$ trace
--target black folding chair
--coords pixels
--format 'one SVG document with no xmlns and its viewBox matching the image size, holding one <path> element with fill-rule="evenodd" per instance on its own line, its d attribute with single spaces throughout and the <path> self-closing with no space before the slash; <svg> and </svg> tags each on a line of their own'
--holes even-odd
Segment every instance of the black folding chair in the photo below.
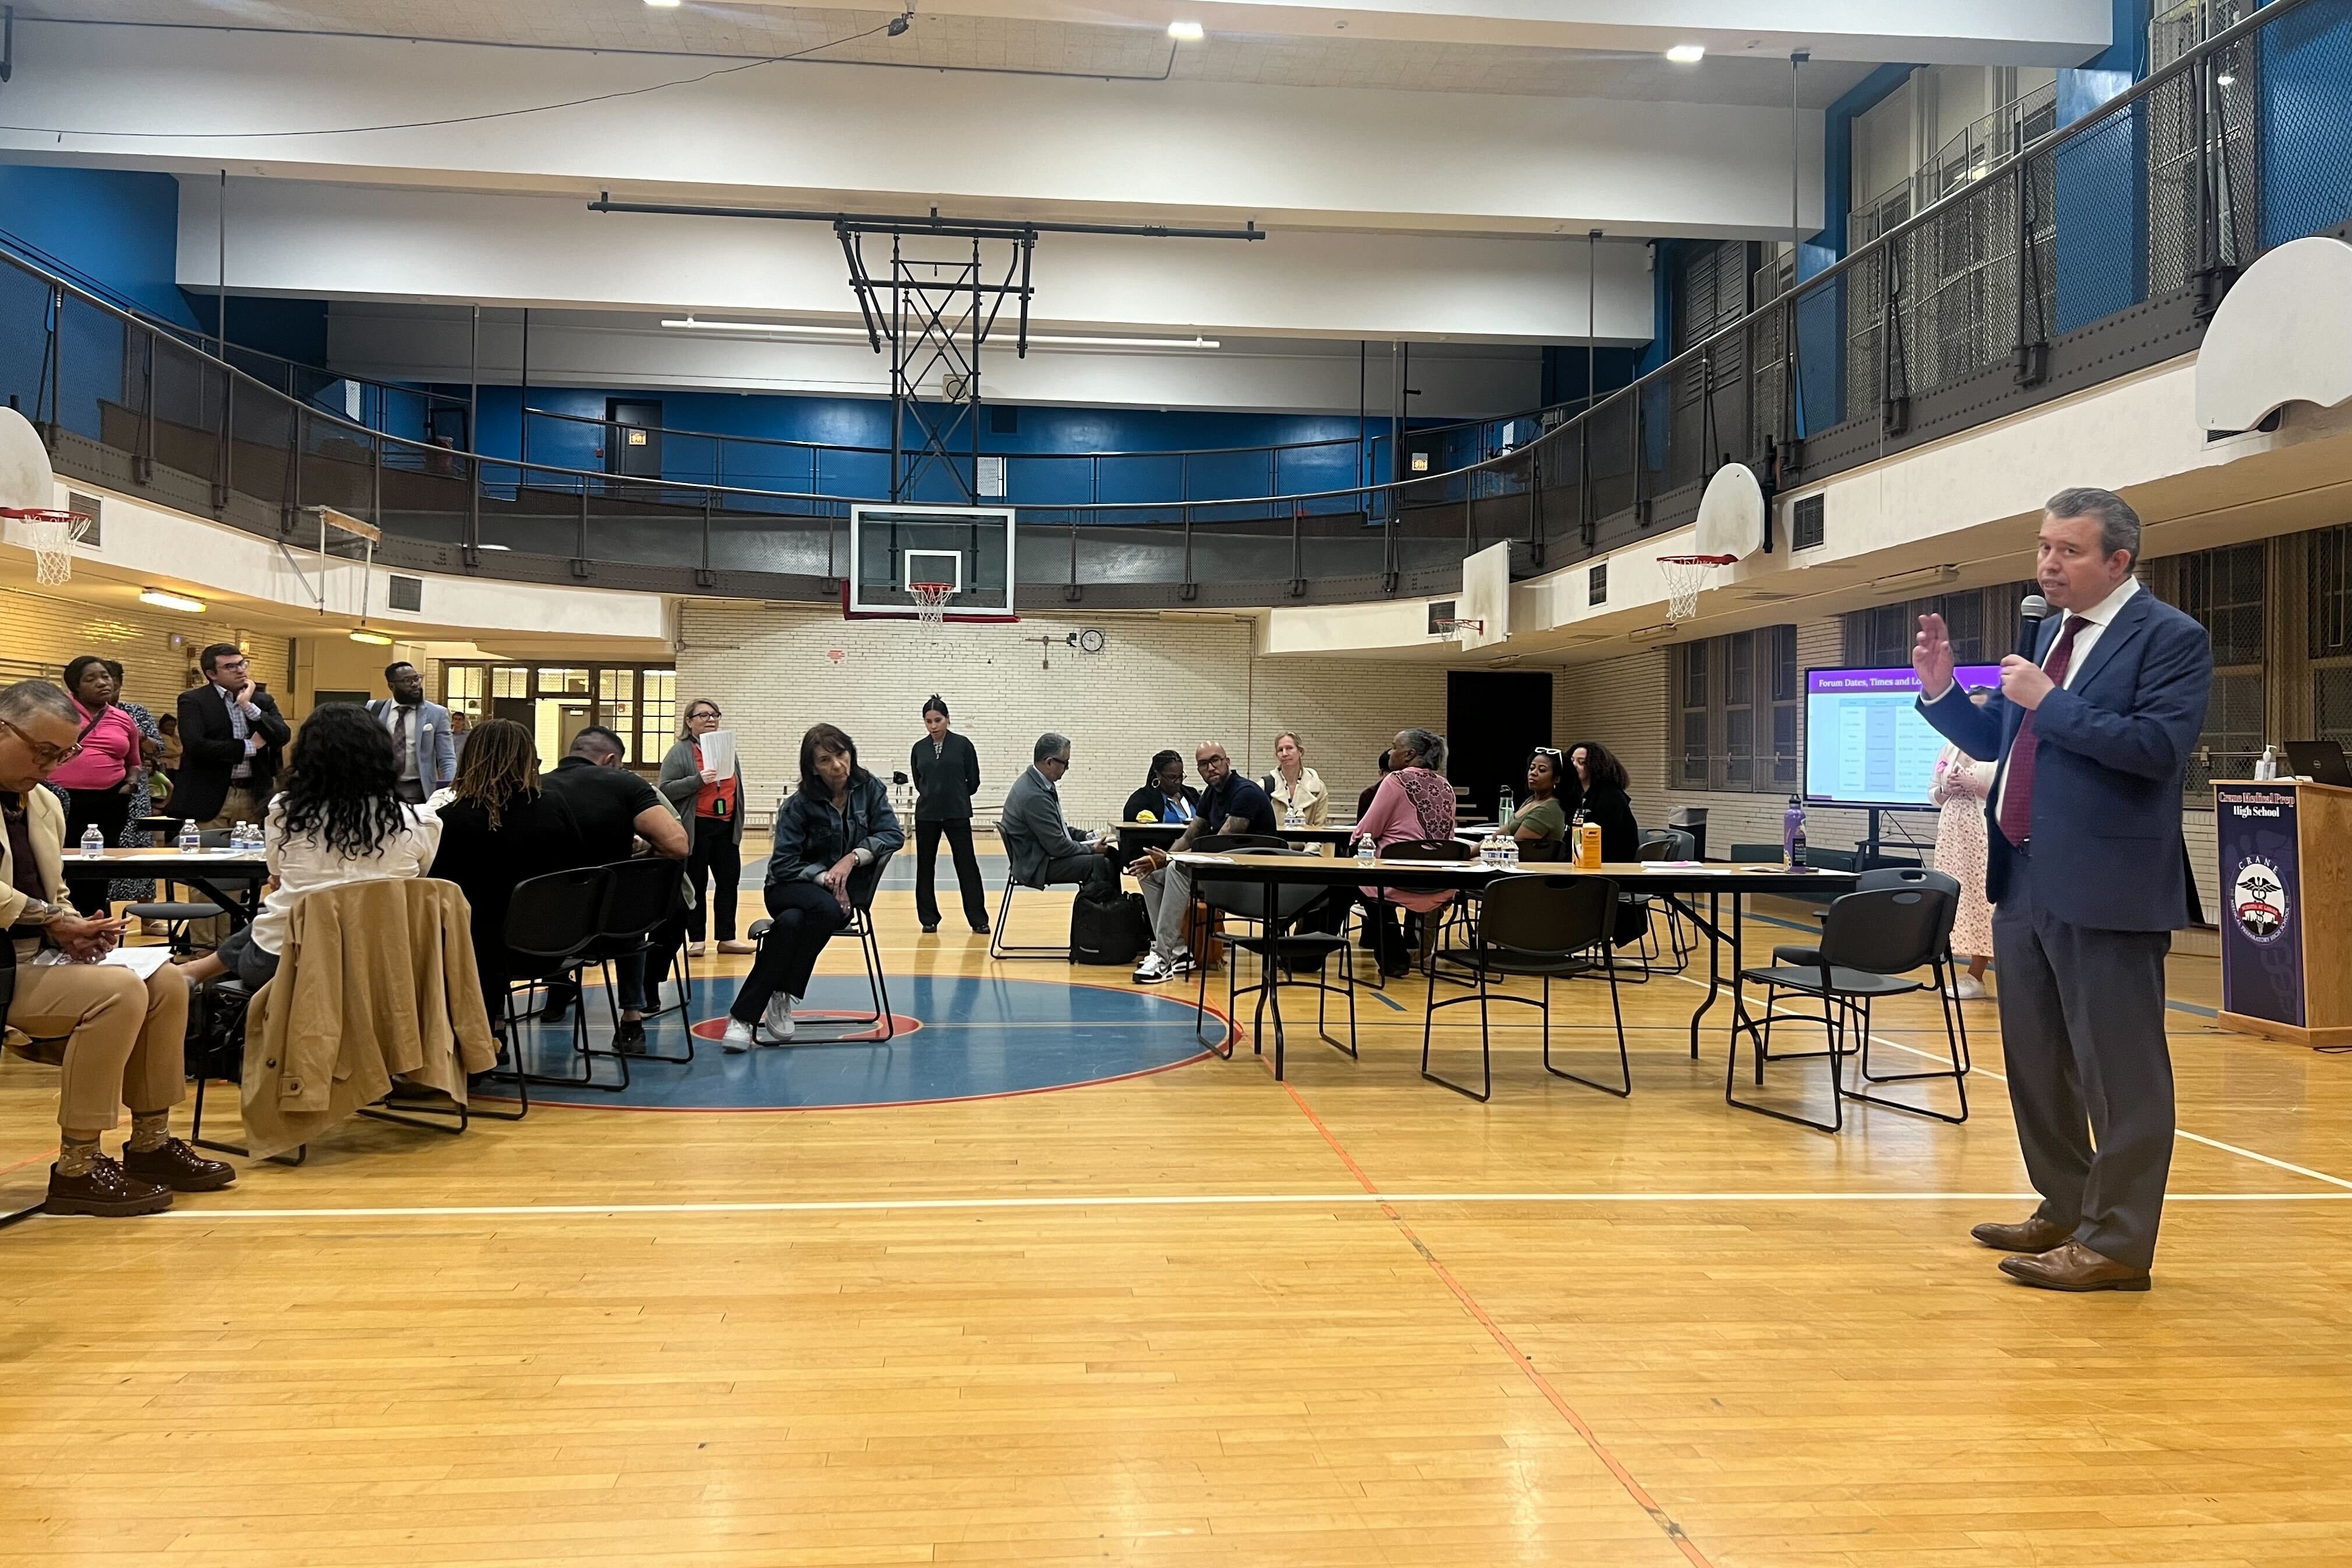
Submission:
<svg viewBox="0 0 2352 1568">
<path fill-rule="evenodd" d="M 500 1000 L 502 1048 L 512 1056 L 514 1081 L 618 1092 L 629 1087 L 629 1058 L 616 1050 L 597 1050 L 590 1047 L 583 1007 L 571 1007 L 572 1047 L 583 1069 L 576 1077 L 534 1073 L 528 1068 L 516 1025 L 538 1015 L 515 1012 L 514 995 L 517 985 L 534 989 L 549 980 L 562 979 L 578 987 L 601 935 L 610 868 L 579 868 L 526 879 L 514 887 L 502 939 L 509 961 L 509 984 Z M 594 1058 L 610 1056 L 619 1063 L 620 1081 L 607 1084 L 595 1079 Z M 529 1106 L 527 1090 L 523 1096 L 523 1113 Z"/>
<path fill-rule="evenodd" d="M 126 904 L 124 915 L 141 920 L 143 929 L 151 922 L 161 923 L 166 944 L 175 954 L 185 954 L 192 951 L 188 929 L 193 922 L 218 918 L 226 912 L 219 905 L 202 898 L 173 899 L 167 896 L 177 884 L 170 878 L 159 879 L 165 899 Z M 222 876 L 212 879 L 212 884 L 226 896 L 235 897 L 242 892 L 249 904 L 257 878 Z M 229 829 L 201 829 L 201 847 L 207 848 L 228 848 L 232 835 Z"/>
<path fill-rule="evenodd" d="M 1475 983 L 1465 974 L 1441 974 L 1437 965 L 1443 962 L 1449 930 L 1463 942 L 1468 942 L 1469 900 L 1459 894 L 1423 916 L 1423 934 L 1418 951 L 1425 975 L 1433 982 L 1441 977 L 1465 985 Z M 1457 838 L 1404 840 L 1379 850 L 1381 859 L 1458 864 L 1478 860 L 1478 850 Z M 1385 920 L 1391 905 L 1383 898 L 1379 918 Z M 1367 908 L 1366 918 L 1372 918 L 1372 911 Z"/>
<path fill-rule="evenodd" d="M 1726 1100 L 1731 1104 L 1824 1131 L 1842 1131 L 1843 1101 L 1856 1100 L 1956 1124 L 1967 1120 L 1964 1020 L 1947 989 L 1948 939 L 1958 900 L 1947 888 L 1921 883 L 1876 887 L 1843 895 L 1829 905 L 1819 947 L 1783 949 L 1782 953 L 1811 952 L 1811 963 L 1782 963 L 1742 973 L 1768 987 L 1761 1019 L 1736 1026 L 1727 1064 Z M 1870 1069 L 1872 1005 L 1876 999 L 1931 988 L 1943 1010 L 1950 1064 L 1948 1069 L 1875 1075 Z M 1760 1087 L 1767 1061 L 1822 1058 L 1828 1062 L 1833 1116 L 1827 1122 L 1735 1097 L 1739 1028 L 1750 1035 L 1756 1083 Z M 1817 1019 L 1826 1032 L 1824 1051 L 1773 1054 L 1769 1043 L 1779 997 L 1782 992 L 1817 998 L 1823 1008 Z M 1959 1106 L 1956 1115 L 1844 1087 L 1843 1061 L 1854 1057 L 1861 1079 L 1871 1084 L 1942 1079 L 1953 1080 Z M 1930 969 L 1931 984 L 1912 977 L 1921 968 Z M 1848 1033 L 1859 1033 L 1860 1044 L 1848 1043 Z"/>
<path fill-rule="evenodd" d="M 1611 943 L 1619 895 L 1617 883 L 1605 877 L 1526 873 L 1499 879 L 1485 889 L 1469 946 L 1446 957 L 1474 971 L 1475 994 L 1437 1000 L 1433 986 L 1425 1012 L 1422 1077 L 1482 1102 L 1492 1098 L 1490 1002 L 1513 1002 L 1538 1007 L 1543 1016 L 1543 1063 L 1548 1072 L 1622 1098 L 1631 1094 L 1630 1068 L 1618 990 L 1618 968 Z M 1597 973 L 1608 981 L 1621 1068 L 1621 1083 L 1613 1085 L 1571 1072 L 1553 1063 L 1549 1023 L 1549 983 Z M 1476 1092 L 1430 1070 L 1434 1012 L 1442 1007 L 1474 1003 L 1480 1008 L 1482 1084 Z M 1539 978 L 1542 989 L 1539 998 L 1494 992 L 1489 980 L 1496 975 Z"/>
<path fill-rule="evenodd" d="M 858 1044 L 881 1044 L 895 1037 L 895 1016 L 890 1008 L 887 982 L 871 902 L 890 856 L 887 853 L 876 860 L 861 878 L 863 893 L 853 888 L 850 922 L 835 934 L 852 937 L 859 942 L 868 981 L 871 1013 L 851 1014 L 814 1025 L 796 1020 L 795 1044 L 842 1043 L 872 1028 L 880 1032 L 871 1039 L 857 1039 Z M 761 918 L 749 926 L 750 940 L 762 947 L 775 922 L 771 919 Z M 812 1027 L 830 1032 L 811 1035 Z"/>
<path fill-rule="evenodd" d="M 1277 884 L 1275 899 L 1268 900 L 1266 885 L 1244 873 L 1203 868 L 1195 878 L 1194 895 L 1212 913 L 1257 924 L 1256 933 L 1225 937 L 1231 947 L 1258 955 L 1262 975 L 1255 985 L 1239 986 L 1236 963 L 1228 962 L 1227 1037 L 1219 1056 L 1230 1060 L 1234 1046 L 1232 1029 L 1240 994 L 1259 994 L 1253 1023 L 1253 1053 L 1263 1053 L 1262 1024 L 1270 1003 L 1275 1016 L 1276 1079 L 1285 1077 L 1285 1040 L 1278 991 L 1312 989 L 1318 992 L 1318 1036 L 1353 1058 L 1359 1054 L 1351 946 L 1345 932 L 1297 931 L 1286 929 L 1291 921 L 1318 901 L 1327 890 L 1318 885 Z M 1344 1045 L 1328 1034 L 1328 997 L 1336 993 L 1348 999 L 1349 1037 Z M 1206 965 L 1201 965 L 1196 997 L 1196 1037 L 1205 1045 Z M 1298 858 L 1315 858 L 1312 853 L 1282 847 L 1260 852 Z M 1336 952 L 1339 961 L 1339 984 L 1324 978 L 1328 961 Z M 1286 981 L 1285 971 L 1311 963 L 1312 980 L 1295 971 Z"/>
<path fill-rule="evenodd" d="M 686 1054 L 631 1053 L 637 1060 L 688 1064 L 693 1060 L 695 1042 L 691 1029 L 689 981 L 679 973 L 684 945 L 676 939 L 682 928 L 686 894 L 683 872 L 678 863 L 662 857 L 641 857 L 603 867 L 608 874 L 598 920 L 599 935 L 583 956 L 601 965 L 611 1022 L 617 1035 L 621 1023 L 614 964 L 621 959 L 666 952 L 669 962 L 663 974 L 644 976 L 651 999 L 658 1005 L 658 988 L 667 982 L 679 985 L 678 1002 L 672 1007 L 653 1006 L 644 1013 L 646 1023 L 675 1011 L 686 1027 Z"/>
<path fill-rule="evenodd" d="M 1876 867 L 1855 876 L 1853 891 L 1870 891 L 1891 888 L 1919 887 L 1939 889 L 1954 900 L 1953 920 L 1946 923 L 1943 962 L 1947 974 L 1958 974 L 1958 963 L 1949 950 L 1949 939 L 1962 889 L 1959 880 L 1948 873 L 1919 866 Z M 1773 963 L 1816 968 L 1820 962 L 1818 945 L 1786 943 L 1773 947 Z M 1959 1032 L 1960 1054 L 1964 1070 L 1972 1070 L 1972 1058 L 1965 1029 L 1965 1012 L 1961 1012 Z"/>
</svg>

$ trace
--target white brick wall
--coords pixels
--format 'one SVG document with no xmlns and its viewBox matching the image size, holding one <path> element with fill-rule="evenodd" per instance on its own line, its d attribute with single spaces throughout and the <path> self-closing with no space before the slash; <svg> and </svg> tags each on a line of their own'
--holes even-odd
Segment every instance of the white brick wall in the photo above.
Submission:
<svg viewBox="0 0 2352 1568">
<path fill-rule="evenodd" d="M 237 640 L 237 626 L 216 616 L 191 616 L 137 605 L 98 605 L 13 588 L 0 590 L 0 626 L 5 626 L 5 641 L 0 643 L 0 684 L 35 677 L 60 682 L 65 663 L 84 654 L 113 658 L 124 666 L 125 700 L 144 706 L 158 717 L 175 710 L 178 695 L 185 687 L 184 674 L 202 647 L 215 642 Z M 289 674 L 289 640 L 282 637 L 249 635 L 246 637 L 252 673 L 291 710 Z M 178 647 L 171 643 L 174 633 L 184 640 Z"/>
<path fill-rule="evenodd" d="M 1274 737 L 1295 728 L 1333 795 L 1339 815 L 1351 816 L 1357 793 L 1376 776 L 1376 756 L 1401 727 L 1444 728 L 1445 673 L 1439 666 L 1333 658 L 1254 658 L 1249 621 L 1216 616 L 1030 616 L 1009 626 L 949 626 L 933 634 L 909 622 L 844 620 L 837 613 L 795 608 L 688 604 L 681 606 L 677 658 L 679 704 L 706 696 L 719 703 L 740 739 L 749 789 L 762 813 L 796 777 L 800 735 L 818 720 L 839 723 L 859 743 L 861 762 L 883 776 L 906 767 L 925 698 L 938 691 L 981 754 L 984 820 L 1030 760 L 1035 737 L 1050 729 L 1072 737 L 1074 765 L 1061 790 L 1072 823 L 1092 827 L 1114 821 L 1128 795 L 1142 784 L 1151 753 L 1165 746 L 1190 755 L 1202 740 L 1221 740 L 1253 776 L 1272 769 Z M 1090 656 L 1063 643 L 1064 635 L 1090 626 L 1105 632 L 1105 651 Z"/>
</svg>

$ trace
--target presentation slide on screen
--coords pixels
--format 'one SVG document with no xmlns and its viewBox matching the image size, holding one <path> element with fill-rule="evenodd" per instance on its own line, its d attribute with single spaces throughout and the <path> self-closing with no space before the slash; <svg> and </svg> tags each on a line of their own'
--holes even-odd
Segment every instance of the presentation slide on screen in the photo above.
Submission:
<svg viewBox="0 0 2352 1568">
<path fill-rule="evenodd" d="M 1829 804 L 1927 805 L 1935 763 L 1946 742 L 1916 710 L 1921 687 L 1910 667 L 1870 669 L 1816 669 L 1806 672 L 1806 792 L 1809 798 Z M 1962 686 L 1999 686 L 1998 666 L 1958 668 L 1956 678 Z"/>
</svg>

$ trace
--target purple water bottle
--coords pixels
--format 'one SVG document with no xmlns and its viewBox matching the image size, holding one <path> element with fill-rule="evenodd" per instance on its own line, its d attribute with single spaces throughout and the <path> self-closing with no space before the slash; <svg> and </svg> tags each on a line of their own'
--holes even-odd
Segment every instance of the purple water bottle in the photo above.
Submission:
<svg viewBox="0 0 2352 1568">
<path fill-rule="evenodd" d="M 1806 863 L 1805 812 L 1801 795 L 1792 795 L 1784 816 L 1784 863 L 1790 868 L 1802 868 Z"/>
</svg>

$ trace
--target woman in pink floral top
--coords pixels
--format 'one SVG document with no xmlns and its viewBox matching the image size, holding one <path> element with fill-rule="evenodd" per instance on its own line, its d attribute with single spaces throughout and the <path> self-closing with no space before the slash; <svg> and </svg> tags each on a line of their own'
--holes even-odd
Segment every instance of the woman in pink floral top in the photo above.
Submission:
<svg viewBox="0 0 2352 1568">
<path fill-rule="evenodd" d="M 1391 771 L 1381 781 L 1350 843 L 1368 838 L 1380 849 L 1408 841 L 1453 838 L 1455 824 L 1455 799 L 1451 783 L 1441 773 L 1448 757 L 1444 738 L 1421 728 L 1400 731 L 1388 754 Z M 1412 891 L 1365 887 L 1358 889 L 1373 923 L 1383 973 L 1393 977 L 1406 972 L 1409 950 L 1391 907 L 1425 914 L 1440 909 L 1456 896 L 1452 890 Z"/>
</svg>

